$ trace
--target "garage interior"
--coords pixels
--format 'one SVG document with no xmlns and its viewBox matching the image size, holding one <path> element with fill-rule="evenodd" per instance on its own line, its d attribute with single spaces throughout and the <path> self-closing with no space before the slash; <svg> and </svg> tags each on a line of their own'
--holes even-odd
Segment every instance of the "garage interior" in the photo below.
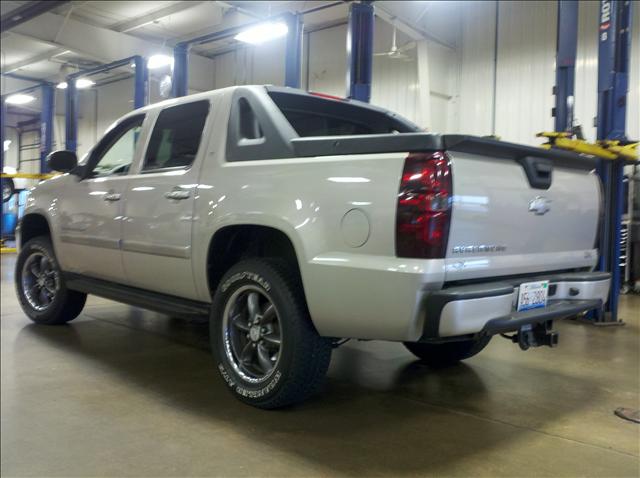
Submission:
<svg viewBox="0 0 640 478">
<path fill-rule="evenodd" d="M 613 412 L 622 407 L 637 413 L 640 402 L 640 165 L 597 140 L 632 142 L 640 138 L 640 7 L 629 1 L 217 1 L 9 1 L 2 1 L 2 172 L 15 188 L 2 210 L 1 301 L 1 475 L 8 476 L 632 476 L 640 471 L 640 427 Z M 398 113 L 430 132 L 470 134 L 534 146 L 547 142 L 589 155 L 615 154 L 602 162 L 605 171 L 603 221 L 609 233 L 598 267 L 614 276 L 607 309 L 584 318 L 557 322 L 560 346 L 526 351 L 496 336 L 481 354 L 444 371 L 423 365 L 399 343 L 352 340 L 334 350 L 323 392 L 299 406 L 272 412 L 245 406 L 228 393 L 210 358 L 208 320 L 175 318 L 91 296 L 80 318 L 63 327 L 31 324 L 19 305 L 14 288 L 15 230 L 31 187 L 50 173 L 45 160 L 50 151 L 69 148 L 82 157 L 118 117 L 147 104 L 229 86 L 271 84 L 366 101 Z M 288 27 L 283 35 L 254 41 L 241 38 L 253 26 L 276 19 Z M 602 45 L 603 7 L 618 14 L 607 19 L 620 41 Z M 571 132 L 567 145 L 552 134 L 541 132 Z"/>
</svg>

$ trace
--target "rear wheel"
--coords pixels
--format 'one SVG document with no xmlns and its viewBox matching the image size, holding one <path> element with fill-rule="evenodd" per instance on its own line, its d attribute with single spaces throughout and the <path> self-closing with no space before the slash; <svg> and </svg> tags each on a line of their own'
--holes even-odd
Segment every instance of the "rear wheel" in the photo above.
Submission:
<svg viewBox="0 0 640 478">
<path fill-rule="evenodd" d="M 52 245 L 48 237 L 41 236 L 29 240 L 21 250 L 16 262 L 15 279 L 17 295 L 22 308 L 26 315 L 33 321 L 40 324 L 53 325 L 63 324 L 77 317 L 83 309 L 86 299 L 86 294 L 67 289 L 55 256 Z"/>
<path fill-rule="evenodd" d="M 477 339 L 436 344 L 426 343 L 418 343 L 404 342 L 406 348 L 425 363 L 435 367 L 444 367 L 456 364 L 460 361 L 470 358 L 474 356 L 484 349 L 492 338 L 488 336 Z"/>
<path fill-rule="evenodd" d="M 319 336 L 312 323 L 308 313 L 299 278 L 283 261 L 264 259 L 249 259 L 236 264 L 223 277 L 214 298 L 210 322 L 212 351 L 219 370 L 227 386 L 238 399 L 253 406 L 266 409 L 277 408 L 301 402 L 318 390 L 322 383 L 330 361 L 331 347 L 330 341 Z"/>
</svg>

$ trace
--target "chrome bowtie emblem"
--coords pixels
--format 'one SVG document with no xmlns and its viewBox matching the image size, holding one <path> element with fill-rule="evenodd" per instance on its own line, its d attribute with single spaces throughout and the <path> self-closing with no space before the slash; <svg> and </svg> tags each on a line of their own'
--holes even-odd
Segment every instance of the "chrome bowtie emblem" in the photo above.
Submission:
<svg viewBox="0 0 640 478">
<path fill-rule="evenodd" d="M 544 215 L 550 210 L 550 206 L 551 200 L 541 196 L 537 196 L 529 202 L 529 206 L 528 210 L 535 213 L 535 215 Z"/>
</svg>

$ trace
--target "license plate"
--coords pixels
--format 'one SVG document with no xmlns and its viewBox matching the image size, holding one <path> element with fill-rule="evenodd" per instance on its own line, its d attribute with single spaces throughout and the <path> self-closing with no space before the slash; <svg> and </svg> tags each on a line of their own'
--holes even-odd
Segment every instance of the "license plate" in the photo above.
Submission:
<svg viewBox="0 0 640 478">
<path fill-rule="evenodd" d="M 517 307 L 517 311 L 529 310 L 532 309 L 546 307 L 547 303 L 549 281 L 539 281 L 520 284 L 519 289 Z"/>
</svg>

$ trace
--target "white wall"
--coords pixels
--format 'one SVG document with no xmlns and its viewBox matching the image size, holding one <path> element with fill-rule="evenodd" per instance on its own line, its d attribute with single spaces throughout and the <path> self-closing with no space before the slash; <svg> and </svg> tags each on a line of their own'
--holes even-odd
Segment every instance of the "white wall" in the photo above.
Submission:
<svg viewBox="0 0 640 478">
<path fill-rule="evenodd" d="M 554 123 L 550 113 L 554 103 L 552 88 L 555 82 L 555 67 L 557 2 L 512 1 L 499 3 L 497 62 L 495 56 L 495 1 L 481 2 L 464 2 L 461 62 L 460 118 L 459 131 L 477 134 L 494 134 L 492 109 L 495 97 L 495 134 L 506 140 L 532 144 L 541 144 L 534 134 L 540 131 L 553 129 Z M 581 1 L 579 7 L 579 32 L 576 70 L 575 117 L 582 124 L 587 139 L 595 140 L 595 129 L 593 125 L 597 104 L 598 2 Z M 627 135 L 631 138 L 640 138 L 640 98 L 640 8 L 634 8 L 631 70 L 627 111 Z M 497 74 L 495 92 L 493 86 L 493 73 Z"/>
<path fill-rule="evenodd" d="M 484 136 L 493 134 L 494 121 L 493 108 L 494 103 L 495 59 L 495 34 L 496 4 L 492 1 L 479 1 L 477 2 L 466 2 L 463 12 L 461 37 L 460 68 L 460 92 L 459 103 L 462 109 L 458 130 L 465 133 Z"/>
</svg>

